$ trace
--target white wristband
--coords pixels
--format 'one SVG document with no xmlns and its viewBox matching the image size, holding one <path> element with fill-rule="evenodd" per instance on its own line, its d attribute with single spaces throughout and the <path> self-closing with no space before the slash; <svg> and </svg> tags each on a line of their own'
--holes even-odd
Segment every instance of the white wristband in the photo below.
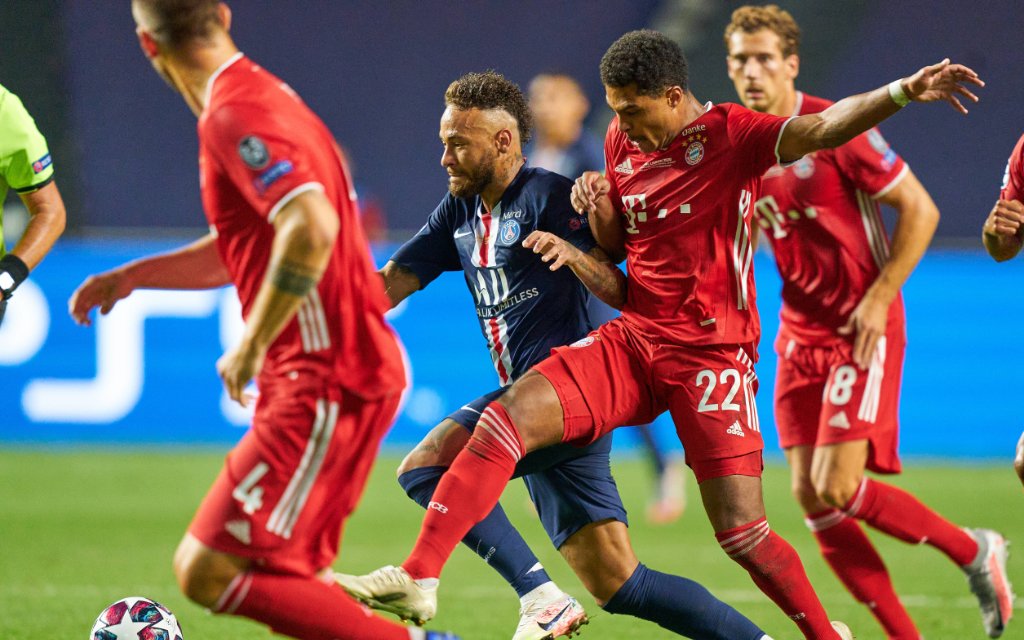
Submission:
<svg viewBox="0 0 1024 640">
<path fill-rule="evenodd" d="M 891 98 L 898 106 L 902 108 L 911 102 L 911 100 L 905 92 L 902 86 L 902 79 L 891 82 L 888 86 L 888 91 Z"/>
</svg>

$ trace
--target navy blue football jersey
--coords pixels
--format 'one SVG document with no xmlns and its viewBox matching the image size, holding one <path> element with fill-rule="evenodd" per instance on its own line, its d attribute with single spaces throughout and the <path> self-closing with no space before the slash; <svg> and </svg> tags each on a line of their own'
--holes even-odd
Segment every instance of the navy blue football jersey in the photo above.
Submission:
<svg viewBox="0 0 1024 640">
<path fill-rule="evenodd" d="M 395 253 L 391 260 L 417 274 L 423 288 L 445 271 L 463 271 L 467 285 L 474 298 L 479 322 L 501 384 L 505 386 L 549 355 L 550 349 L 579 340 L 592 329 L 587 309 L 590 294 L 568 267 L 554 272 L 532 251 L 521 244 L 533 230 L 548 231 L 565 239 L 586 253 L 596 246 L 585 215 L 581 216 L 570 205 L 571 180 L 548 171 L 523 166 L 492 212 L 485 209 L 479 197 L 459 198 L 447 193 L 421 230 Z"/>
</svg>

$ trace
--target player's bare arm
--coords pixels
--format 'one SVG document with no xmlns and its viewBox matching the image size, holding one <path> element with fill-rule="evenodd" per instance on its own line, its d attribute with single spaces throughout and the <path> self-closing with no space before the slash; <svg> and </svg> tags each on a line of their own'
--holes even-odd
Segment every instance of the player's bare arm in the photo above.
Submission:
<svg viewBox="0 0 1024 640">
<path fill-rule="evenodd" d="M 66 224 L 66 213 L 64 204 L 56 184 L 52 182 L 37 190 L 19 196 L 31 217 L 21 238 L 11 252 L 21 258 L 30 269 L 34 269 L 42 260 L 63 232 Z"/>
<path fill-rule="evenodd" d="M 606 255 L 617 263 L 625 259 L 625 232 L 618 214 L 610 197 L 610 182 L 598 171 L 587 171 L 576 180 L 572 189 L 571 202 L 574 209 L 580 213 L 587 213 L 591 230 L 600 247 L 605 251 Z"/>
<path fill-rule="evenodd" d="M 987 252 L 998 262 L 1006 261 L 1016 256 L 1024 245 L 1024 204 L 1016 200 L 1001 200 L 995 203 L 983 227 L 983 242 Z"/>
<path fill-rule="evenodd" d="M 327 265 L 337 237 L 340 222 L 334 207 L 322 192 L 315 190 L 301 193 L 283 207 L 274 219 L 275 235 L 266 276 L 253 304 L 240 344 L 219 359 L 217 369 L 231 398 L 247 407 L 248 399 L 242 392 L 250 380 L 257 375 L 267 349 L 295 314 L 303 299 L 315 288 Z"/>
<path fill-rule="evenodd" d="M 973 70 L 963 65 L 950 63 L 948 58 L 937 64 L 925 67 L 911 76 L 869 92 L 849 97 L 837 102 L 822 112 L 797 117 L 790 121 L 781 135 L 778 152 L 782 161 L 792 161 L 816 150 L 840 146 L 893 115 L 909 102 L 947 102 L 960 113 L 968 114 L 960 99 L 977 102 L 979 98 L 968 89 L 967 85 L 983 87 L 984 83 Z"/>
<path fill-rule="evenodd" d="M 889 307 L 924 254 L 933 236 L 940 217 L 939 210 L 925 188 L 909 168 L 903 178 L 879 200 L 897 210 L 897 219 L 893 235 L 889 259 L 852 313 L 844 331 L 855 331 L 854 361 L 865 370 L 869 367 L 879 339 L 885 335 Z"/>
<path fill-rule="evenodd" d="M 553 271 L 567 265 L 588 289 L 603 302 L 616 309 L 622 309 L 626 300 L 626 276 L 615 266 L 607 255 L 600 247 L 596 247 L 585 253 L 562 238 L 549 232 L 534 231 L 523 241 L 523 246 L 541 255 L 541 261 L 550 263 L 549 268 Z"/>
<path fill-rule="evenodd" d="M 209 234 L 186 246 L 166 253 L 154 255 L 130 262 L 103 273 L 89 276 L 75 291 L 69 300 L 69 313 L 78 325 L 91 326 L 90 312 L 98 307 L 102 315 L 108 314 L 117 302 L 131 294 L 134 290 L 143 288 L 160 289 L 205 289 L 221 287 L 230 284 L 230 277 L 217 252 L 213 236 Z"/>
<path fill-rule="evenodd" d="M 393 261 L 388 261 L 383 268 L 378 271 L 383 280 L 385 289 L 392 308 L 396 306 L 404 299 L 421 289 L 421 283 L 419 278 L 412 270 Z"/>
</svg>

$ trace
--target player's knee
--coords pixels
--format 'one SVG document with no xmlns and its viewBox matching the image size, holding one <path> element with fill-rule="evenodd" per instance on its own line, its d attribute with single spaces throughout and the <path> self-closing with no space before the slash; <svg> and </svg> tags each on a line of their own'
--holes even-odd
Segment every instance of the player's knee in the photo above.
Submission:
<svg viewBox="0 0 1024 640">
<path fill-rule="evenodd" d="M 835 508 L 843 508 L 852 499 L 860 484 L 862 478 L 834 473 L 830 473 L 815 480 L 815 489 L 818 499 L 822 502 Z"/>
<path fill-rule="evenodd" d="M 469 431 L 461 425 L 450 419 L 445 419 L 430 432 L 401 462 L 396 471 L 396 475 L 400 477 L 410 471 L 426 467 L 448 467 L 469 439 Z"/>
<path fill-rule="evenodd" d="M 805 513 L 811 513 L 819 511 L 820 501 L 817 490 L 809 478 L 805 477 L 793 478 L 791 485 L 791 492 L 795 499 L 801 506 Z"/>
</svg>

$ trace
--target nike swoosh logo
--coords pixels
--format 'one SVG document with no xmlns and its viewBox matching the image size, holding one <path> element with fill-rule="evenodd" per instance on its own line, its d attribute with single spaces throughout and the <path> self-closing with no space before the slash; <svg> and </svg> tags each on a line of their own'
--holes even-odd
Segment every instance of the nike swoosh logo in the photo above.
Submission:
<svg viewBox="0 0 1024 640">
<path fill-rule="evenodd" d="M 538 622 L 538 624 L 542 629 L 546 631 L 550 629 L 555 625 L 570 607 L 572 605 L 566 605 L 562 610 L 547 623 L 542 623 Z"/>
<path fill-rule="evenodd" d="M 474 232 L 471 230 L 459 233 L 461 232 L 455 232 L 454 237 L 456 239 L 469 235 L 470 235 Z"/>
</svg>

